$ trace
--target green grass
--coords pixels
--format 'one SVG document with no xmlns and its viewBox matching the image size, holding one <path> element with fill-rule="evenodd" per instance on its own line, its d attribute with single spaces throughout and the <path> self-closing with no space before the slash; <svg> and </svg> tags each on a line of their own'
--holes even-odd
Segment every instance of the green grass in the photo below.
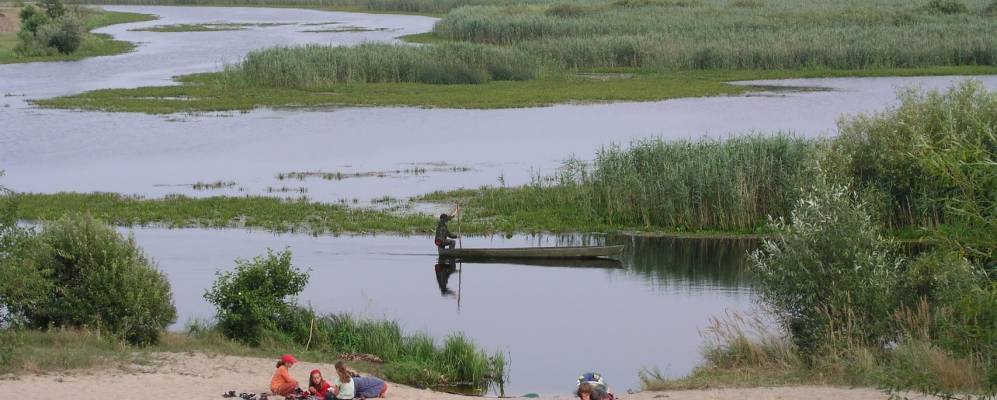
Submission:
<svg viewBox="0 0 997 400">
<path fill-rule="evenodd" d="M 11 63 L 43 62 L 54 61 L 74 61 L 90 57 L 114 55 L 131 51 L 136 47 L 131 42 L 115 40 L 109 35 L 103 34 L 88 34 L 79 50 L 69 54 L 63 54 L 48 56 L 21 56 L 15 53 L 14 49 L 17 45 L 16 34 L 0 34 L 0 64 Z M 145 14 L 107 11 L 103 10 L 95 10 L 84 15 L 84 24 L 87 30 L 91 30 L 102 27 L 117 24 L 155 20 L 156 16 Z"/>
<path fill-rule="evenodd" d="M 411 34 L 398 37 L 401 40 L 409 43 L 432 44 L 447 43 L 452 41 L 447 39 L 441 38 L 437 36 L 431 32 L 424 32 L 426 33 Z"/>
<path fill-rule="evenodd" d="M 338 84 L 326 88 L 302 89 L 249 87 L 230 84 L 222 72 L 179 77 L 180 85 L 126 89 L 103 89 L 70 96 L 35 101 L 40 107 L 162 114 L 184 112 L 243 111 L 264 107 L 404 106 L 486 109 L 532 107 L 572 102 L 651 101 L 688 97 L 738 95 L 759 89 L 726 84 L 727 81 L 761 79 L 874 76 L 965 75 L 996 74 L 997 67 L 974 66 L 900 69 L 853 70 L 731 71 L 687 71 L 664 73 L 636 73 L 627 79 L 598 80 L 570 74 L 530 81 L 496 81 L 474 85 L 439 85 L 407 82 L 402 83 Z M 629 69 L 600 69 L 595 72 L 616 73 L 634 73 Z"/>
</svg>

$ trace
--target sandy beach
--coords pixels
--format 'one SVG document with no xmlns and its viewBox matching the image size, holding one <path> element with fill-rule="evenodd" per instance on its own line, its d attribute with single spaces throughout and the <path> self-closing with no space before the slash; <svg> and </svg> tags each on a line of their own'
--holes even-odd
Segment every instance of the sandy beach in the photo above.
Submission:
<svg viewBox="0 0 997 400">
<path fill-rule="evenodd" d="M 270 359 L 183 353 L 156 353 L 152 365 L 133 365 L 122 368 L 81 371 L 59 374 L 6 375 L 0 382 L 0 399 L 30 398 L 39 399 L 103 400 L 108 399 L 137 398 L 148 400 L 221 399 L 224 392 L 231 390 L 250 393 L 266 391 L 275 361 Z M 797 399 L 826 400 L 879 400 L 890 398 L 875 389 L 803 386 L 795 387 L 696 390 L 628 393 L 618 393 L 616 398 L 637 400 L 652 399 L 689 400 L 764 400 Z M 466 399 L 469 397 L 424 390 L 390 382 L 386 398 L 402 400 Z M 309 370 L 333 371 L 333 365 L 303 362 L 292 369 L 292 373 L 304 383 Z M 542 399 L 570 399 L 570 394 L 543 394 Z M 928 398 L 919 396 L 907 396 L 911 399 Z"/>
</svg>

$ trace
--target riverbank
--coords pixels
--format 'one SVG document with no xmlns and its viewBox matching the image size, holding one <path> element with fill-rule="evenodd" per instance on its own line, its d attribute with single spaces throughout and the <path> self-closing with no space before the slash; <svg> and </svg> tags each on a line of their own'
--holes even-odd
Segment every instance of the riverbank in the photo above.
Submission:
<svg viewBox="0 0 997 400">
<path fill-rule="evenodd" d="M 548 106 L 561 103 L 636 102 L 657 101 L 680 98 L 741 95 L 754 92 L 771 91 L 771 87 L 734 85 L 729 82 L 770 79 L 907 76 L 991 75 L 997 73 L 996 66 L 950 66 L 923 68 L 842 70 L 787 70 L 642 72 L 626 68 L 608 68 L 559 74 L 544 79 L 447 85 L 409 82 L 395 83 L 338 84 L 307 89 L 259 87 L 234 83 L 228 72 L 221 72 L 187 75 L 176 78 L 178 85 L 142 87 L 131 89 L 101 89 L 73 95 L 32 101 L 37 105 L 48 108 L 159 114 L 229 111 L 247 111 L 259 108 L 304 108 L 378 106 L 403 106 L 466 109 L 500 109 Z M 775 90 L 815 90 L 820 88 L 783 88 Z"/>
<path fill-rule="evenodd" d="M 0 8 L 0 53 L 0 64 L 59 61 L 73 61 L 91 57 L 115 55 L 129 52 L 135 49 L 135 44 L 127 41 L 115 40 L 109 35 L 88 33 L 79 49 L 69 54 L 30 56 L 21 56 L 14 51 L 18 44 L 17 33 L 19 26 L 18 15 L 19 7 Z M 119 24 L 156 20 L 156 16 L 147 14 L 109 11 L 101 9 L 87 8 L 83 18 L 84 27 L 87 32 L 103 27 Z"/>
<path fill-rule="evenodd" d="M 146 362 L 139 364 L 122 364 L 112 367 L 93 368 L 62 373 L 34 371 L 13 376 L 6 374 L 4 383 L 0 387 L 0 397 L 18 397 L 44 389 L 44 397 L 60 398 L 69 397 L 81 400 L 96 400 L 116 397 L 140 388 L 145 399 L 195 399 L 218 398 L 223 393 L 233 389 L 239 392 L 263 392 L 273 370 L 273 359 L 269 358 L 208 354 L 197 352 L 151 352 Z M 784 387 L 660 391 L 650 391 L 631 394 L 619 393 L 617 398 L 639 400 L 652 399 L 703 400 L 743 399 L 748 400 L 792 399 L 804 398 L 823 400 L 876 400 L 890 398 L 875 389 L 820 386 L 790 386 Z M 389 382 L 389 389 L 385 397 L 400 400 L 467 399 L 467 396 L 437 392 Z M 328 374 L 334 370 L 332 364 L 304 361 L 291 372 L 303 382 L 306 372 L 317 368 Z M 539 398 L 565 400 L 572 398 L 569 394 L 543 396 Z M 908 395 L 908 399 L 925 399 L 929 397 Z M 571 377 L 565 377 L 566 387 L 570 387 Z"/>
</svg>

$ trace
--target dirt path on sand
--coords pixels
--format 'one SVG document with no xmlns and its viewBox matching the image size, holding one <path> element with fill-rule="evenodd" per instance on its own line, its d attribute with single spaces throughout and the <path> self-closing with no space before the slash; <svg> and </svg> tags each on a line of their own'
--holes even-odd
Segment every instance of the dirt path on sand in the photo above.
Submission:
<svg viewBox="0 0 997 400">
<path fill-rule="evenodd" d="M 153 365 L 52 375 L 24 375 L 12 378 L 8 376 L 0 381 L 0 399 L 14 399 L 18 398 L 47 399 L 97 400 L 135 398 L 146 400 L 221 399 L 221 394 L 229 389 L 244 392 L 263 392 L 269 381 L 274 361 L 269 359 L 177 353 L 157 353 Z M 780 400 L 798 399 L 821 400 L 881 400 L 889 398 L 874 389 L 857 389 L 803 386 L 796 387 L 648 392 L 621 394 L 617 398 L 639 400 L 661 399 L 674 400 Z M 469 397 L 435 392 L 391 383 L 386 398 L 402 400 L 457 399 L 467 400 Z M 291 370 L 304 383 L 308 371 L 316 368 L 325 371 L 333 371 L 332 365 L 303 362 Z M 562 395 L 542 398 L 568 400 L 570 396 Z"/>
</svg>

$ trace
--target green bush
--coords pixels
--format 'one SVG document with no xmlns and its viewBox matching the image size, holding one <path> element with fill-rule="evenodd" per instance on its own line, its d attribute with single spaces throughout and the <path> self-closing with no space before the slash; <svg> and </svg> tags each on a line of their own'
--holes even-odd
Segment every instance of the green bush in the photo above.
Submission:
<svg viewBox="0 0 997 400">
<path fill-rule="evenodd" d="M 37 241 L 33 239 L 33 229 L 17 226 L 17 205 L 15 193 L 0 185 L 0 326 L 8 324 L 17 324 L 23 322 L 22 310 L 33 307 L 44 298 L 48 288 L 48 283 L 42 275 L 40 270 L 34 266 L 31 256 L 37 248 Z M 0 177 L 4 172 L 0 171 Z"/>
<path fill-rule="evenodd" d="M 770 224 L 773 236 L 762 241 L 761 248 L 750 255 L 749 264 L 757 283 L 760 298 L 771 310 L 802 352 L 809 355 L 817 354 L 831 338 L 846 338 L 861 344 L 882 345 L 891 338 L 890 315 L 897 307 L 895 296 L 899 263 L 891 245 L 880 236 L 877 225 L 871 219 L 864 204 L 845 188 L 829 183 L 819 175 L 816 181 L 796 204 L 788 220 L 773 220 Z"/>
<path fill-rule="evenodd" d="M 86 31 L 79 16 L 73 13 L 67 13 L 53 20 L 52 23 L 42 26 L 38 31 L 37 35 L 44 39 L 48 46 L 56 49 L 59 53 L 66 54 L 72 53 L 78 49 L 83 42 Z"/>
<path fill-rule="evenodd" d="M 959 248 L 963 254 L 984 265 L 993 264 L 997 245 L 997 189 L 997 174 L 993 173 L 994 157 L 997 141 L 997 92 L 989 92 L 976 82 L 969 81 L 945 91 L 922 93 L 910 89 L 900 95 L 901 104 L 882 113 L 856 117 L 841 123 L 829 155 L 838 160 L 831 160 L 859 191 L 876 193 L 885 199 L 879 211 L 888 226 L 894 228 L 914 227 L 932 229 L 939 240 Z"/>
<path fill-rule="evenodd" d="M 36 33 L 40 27 L 48 23 L 50 19 L 47 14 L 42 12 L 32 5 L 26 5 L 21 10 L 19 15 L 20 21 L 20 31 L 32 34 Z"/>
<path fill-rule="evenodd" d="M 26 6 L 21 10 L 22 25 L 18 35 L 18 43 L 16 51 L 23 56 L 30 56 L 53 55 L 57 53 L 69 54 L 80 48 L 86 36 L 86 30 L 80 16 L 74 12 L 56 11 L 48 14 L 42 13 L 32 6 Z"/>
<path fill-rule="evenodd" d="M 112 333 L 133 344 L 152 344 L 157 342 L 161 331 L 176 320 L 176 315 L 169 284 L 165 277 L 143 253 L 132 238 L 125 238 L 111 228 L 89 216 L 71 215 L 45 225 L 31 246 L 24 246 L 29 256 L 14 264 L 10 269 L 18 273 L 30 273 L 35 279 L 39 296 L 11 303 L 9 308 L 12 314 L 22 317 L 26 326 L 42 329 L 52 327 L 88 327 Z"/>
<path fill-rule="evenodd" d="M 67 9 L 61 0 L 41 0 L 39 4 L 45 11 L 49 18 L 54 20 L 59 18 L 67 14 Z"/>
<path fill-rule="evenodd" d="M 293 321 L 295 310 L 293 298 L 303 290 L 308 280 L 308 274 L 299 270 L 291 264 L 291 252 L 287 250 L 276 253 L 269 249 L 265 256 L 258 256 L 250 260 L 237 259 L 234 271 L 217 272 L 217 279 L 204 296 L 216 308 L 219 327 L 227 337 L 254 345 L 259 344 L 267 331 L 280 331 L 278 321 Z"/>
</svg>

